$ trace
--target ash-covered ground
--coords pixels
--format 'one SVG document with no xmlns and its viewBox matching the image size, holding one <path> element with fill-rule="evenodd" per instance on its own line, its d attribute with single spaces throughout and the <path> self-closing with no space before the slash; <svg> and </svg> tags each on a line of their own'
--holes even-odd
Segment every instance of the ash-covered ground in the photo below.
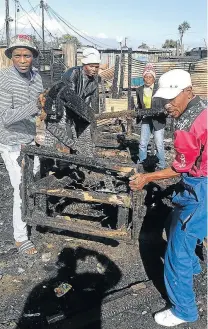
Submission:
<svg viewBox="0 0 208 329">
<path fill-rule="evenodd" d="M 169 214 L 171 206 L 169 202 L 165 203 L 161 202 L 144 216 L 144 224 L 142 230 L 143 238 L 138 246 L 112 241 L 88 241 L 69 236 L 64 232 L 40 229 L 41 233 L 32 228 L 32 238 L 39 252 L 36 256 L 24 257 L 18 254 L 14 246 L 12 230 L 12 190 L 8 175 L 1 159 L 0 180 L 1 184 L 0 195 L 0 244 L 1 248 L 0 259 L 0 329 L 13 328 L 30 329 L 53 328 L 76 329 L 80 328 L 89 329 L 156 329 L 162 328 L 154 323 L 153 314 L 166 306 L 165 293 L 163 282 L 163 258 L 166 242 L 161 235 L 165 217 Z M 198 249 L 203 270 L 195 279 L 196 296 L 200 317 L 198 322 L 177 326 L 181 329 L 207 329 L 206 305 L 207 305 L 205 250 Z M 69 291 L 61 297 L 54 290 L 64 283 Z"/>
</svg>

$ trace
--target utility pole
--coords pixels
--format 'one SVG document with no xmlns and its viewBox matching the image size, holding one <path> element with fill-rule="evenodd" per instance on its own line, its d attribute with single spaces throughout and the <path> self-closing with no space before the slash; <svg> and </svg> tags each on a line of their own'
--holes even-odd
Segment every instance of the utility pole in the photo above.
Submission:
<svg viewBox="0 0 208 329">
<path fill-rule="evenodd" d="M 17 14 L 19 11 L 19 4 L 18 0 L 15 0 L 15 35 L 17 35 Z"/>
<path fill-rule="evenodd" d="M 17 34 L 17 0 L 15 0 L 15 37 Z"/>
<path fill-rule="evenodd" d="M 42 0 L 40 2 L 40 7 L 42 10 L 42 47 L 44 52 L 45 49 L 45 38 L 44 27 L 45 29 L 44 22 L 44 1 Z"/>
<path fill-rule="evenodd" d="M 5 0 L 5 7 L 6 13 L 5 17 L 6 31 L 6 37 L 7 47 L 9 46 L 10 40 L 10 29 L 9 25 L 10 21 L 9 12 L 9 0 Z"/>
</svg>

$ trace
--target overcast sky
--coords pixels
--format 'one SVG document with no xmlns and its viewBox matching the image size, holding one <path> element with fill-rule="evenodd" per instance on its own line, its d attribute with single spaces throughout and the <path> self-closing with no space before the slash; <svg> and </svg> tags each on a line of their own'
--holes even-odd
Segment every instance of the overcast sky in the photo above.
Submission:
<svg viewBox="0 0 208 329">
<path fill-rule="evenodd" d="M 204 39 L 206 39 L 207 21 L 207 0 L 174 0 L 170 1 L 166 0 L 125 0 L 106 0 L 102 1 L 94 0 L 48 0 L 47 3 L 66 20 L 87 36 L 98 37 L 104 44 L 112 46 L 112 39 L 117 40 L 120 38 L 128 37 L 128 45 L 136 48 L 140 43 L 144 42 L 151 46 L 159 47 L 167 39 L 172 39 L 177 40 L 179 36 L 177 28 L 179 24 L 185 20 L 189 22 L 191 28 L 186 34 L 184 38 L 185 48 L 189 47 L 204 46 Z M 20 17 L 25 14 L 20 7 L 18 26 L 18 33 L 28 33 L 31 29 L 30 22 L 40 34 L 41 21 L 40 14 L 40 8 L 37 6 L 39 2 L 35 0 L 19 0 L 22 7 L 27 11 L 31 10 L 29 20 L 26 16 Z M 71 33 L 68 28 L 65 29 L 63 24 L 59 25 L 54 19 L 46 14 L 46 26 L 53 36 L 57 36 L 63 33 Z M 4 24 L 5 0 L 0 0 L 0 30 L 2 29 Z M 10 16 L 14 17 L 14 0 L 10 0 Z M 31 8 L 29 1 L 35 9 L 35 13 Z M 2 30 L 0 32 L 0 38 L 2 38 Z M 113 42 L 117 45 L 116 41 Z"/>
</svg>

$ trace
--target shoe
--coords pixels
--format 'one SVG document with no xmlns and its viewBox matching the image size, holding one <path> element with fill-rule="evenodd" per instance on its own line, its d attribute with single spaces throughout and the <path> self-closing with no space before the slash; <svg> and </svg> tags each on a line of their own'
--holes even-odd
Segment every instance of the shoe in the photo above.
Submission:
<svg viewBox="0 0 208 329">
<path fill-rule="evenodd" d="M 160 325 L 168 327 L 171 327 L 176 326 L 183 323 L 187 322 L 175 316 L 171 311 L 171 309 L 169 309 L 164 311 L 156 313 L 154 317 L 155 321 Z"/>
</svg>

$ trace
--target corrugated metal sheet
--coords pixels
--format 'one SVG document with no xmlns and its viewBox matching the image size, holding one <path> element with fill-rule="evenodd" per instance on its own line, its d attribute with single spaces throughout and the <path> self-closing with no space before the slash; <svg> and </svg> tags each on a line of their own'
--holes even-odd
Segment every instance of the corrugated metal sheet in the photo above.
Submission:
<svg viewBox="0 0 208 329">
<path fill-rule="evenodd" d="M 196 94 L 200 96 L 205 97 L 207 98 L 208 90 L 208 66 L 208 59 L 206 58 L 204 58 L 196 63 L 193 67 L 192 65 L 191 79 L 192 78 L 193 89 L 195 93 Z"/>
<path fill-rule="evenodd" d="M 157 79 L 164 73 L 170 71 L 168 70 L 177 69 L 183 69 L 187 71 L 189 70 L 190 63 L 188 62 L 155 62 L 157 63 L 153 63 L 154 67 L 155 67 Z M 143 62 L 138 61 L 133 59 L 132 62 L 132 78 L 141 77 L 142 77 L 143 72 L 146 64 Z M 124 88 L 127 88 L 128 86 L 128 61 L 126 57 L 125 60 L 124 79 Z"/>
<path fill-rule="evenodd" d="M 169 52 L 152 52 L 148 53 L 148 52 L 137 51 L 133 51 L 132 54 L 132 58 L 143 62 L 158 62 L 159 57 L 169 55 Z M 106 51 L 104 52 L 101 51 L 101 63 L 104 64 L 108 64 L 109 68 L 110 67 L 115 65 L 115 61 L 116 55 L 119 55 L 120 58 L 121 54 L 120 51 L 116 51 L 114 52 L 109 50 L 109 52 Z M 125 57 L 127 57 L 127 53 L 125 50 Z"/>
</svg>

